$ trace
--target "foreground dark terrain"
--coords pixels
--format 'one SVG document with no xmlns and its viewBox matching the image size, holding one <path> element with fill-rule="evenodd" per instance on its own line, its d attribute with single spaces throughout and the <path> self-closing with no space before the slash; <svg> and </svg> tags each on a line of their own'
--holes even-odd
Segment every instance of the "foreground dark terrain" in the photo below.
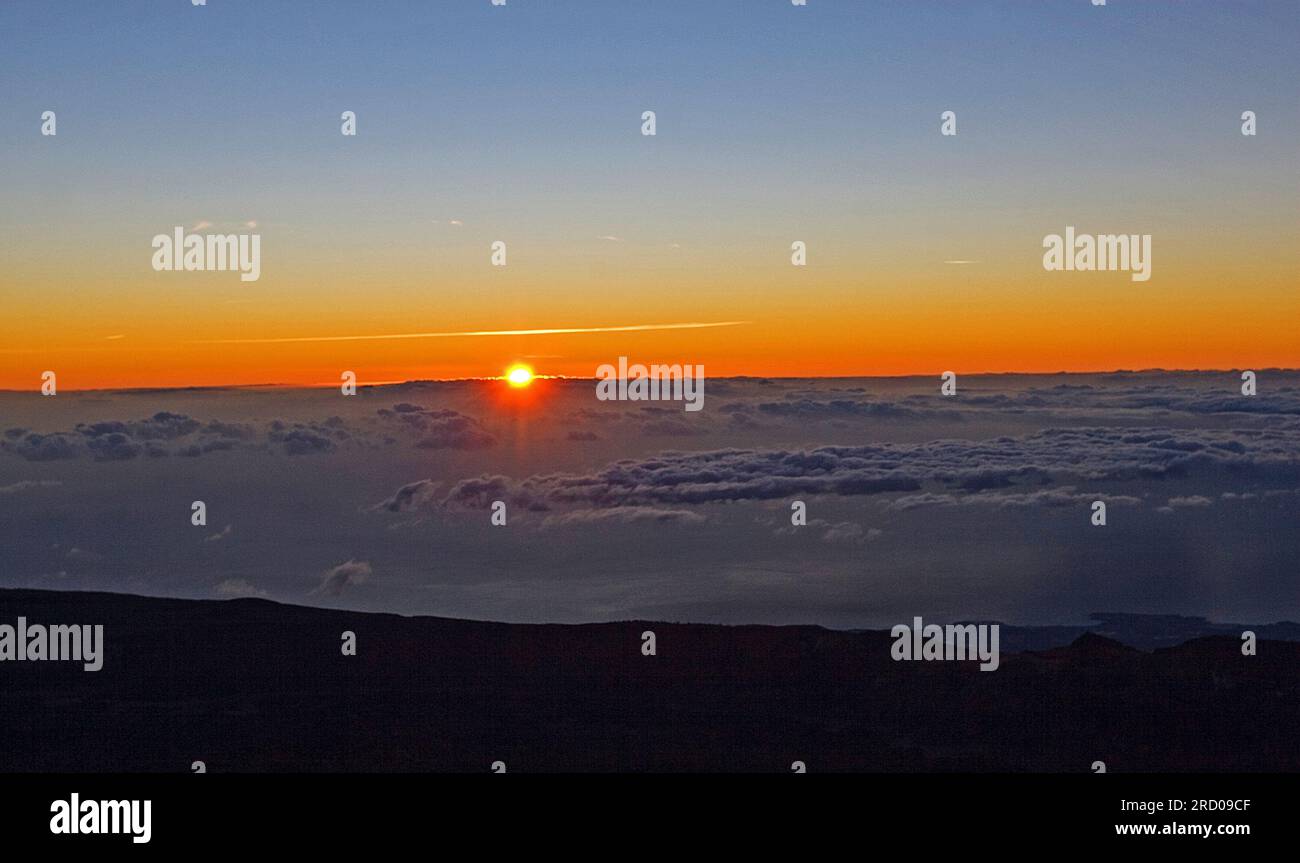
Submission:
<svg viewBox="0 0 1300 863">
<path fill-rule="evenodd" d="M 1003 628 L 1001 669 L 982 673 L 974 663 L 891 661 L 888 632 L 841 632 L 812 627 L 725 626 L 630 622 L 578 626 L 501 624 L 313 609 L 254 599 L 211 601 L 157 599 L 115 594 L 0 590 L 0 624 L 104 624 L 104 669 L 87 673 L 78 662 L 5 662 L 0 665 L 0 771 L 188 771 L 200 759 L 210 771 L 487 771 L 495 760 L 510 771 L 786 771 L 798 759 L 811 771 L 1086 771 L 1100 759 L 1110 771 L 1300 771 L 1300 628 L 1293 623 L 1251 627 L 1259 636 L 1258 656 L 1242 657 L 1239 626 L 1215 626 L 1196 619 L 1098 614 L 1096 627 Z M 658 656 L 641 655 L 641 632 L 657 634 Z M 357 656 L 340 655 L 343 631 L 356 633 Z"/>
</svg>

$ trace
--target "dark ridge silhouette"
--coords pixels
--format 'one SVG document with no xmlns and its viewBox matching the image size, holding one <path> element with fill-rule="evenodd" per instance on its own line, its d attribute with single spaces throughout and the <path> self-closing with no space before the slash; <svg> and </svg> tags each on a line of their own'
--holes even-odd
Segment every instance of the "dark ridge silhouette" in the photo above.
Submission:
<svg viewBox="0 0 1300 863">
<path fill-rule="evenodd" d="M 1037 626 L 1025 627 L 1001 624 L 1000 639 L 1002 651 L 1013 652 L 1047 649 L 1068 644 L 1086 633 L 1093 633 L 1145 651 L 1151 651 L 1161 647 L 1176 646 L 1201 637 L 1220 635 L 1239 638 L 1244 630 L 1253 631 L 1259 639 L 1300 641 L 1300 624 L 1289 622 L 1266 624 L 1211 623 L 1204 618 L 1175 615 L 1147 615 L 1110 612 L 1090 614 L 1091 624 L 1080 626 Z M 998 621 L 969 621 L 994 623 Z"/>
<path fill-rule="evenodd" d="M 186 771 L 199 759 L 210 771 L 488 771 L 492 761 L 505 761 L 509 771 L 787 771 L 796 759 L 812 771 L 1088 771 L 1093 761 L 1105 761 L 1108 771 L 1300 771 L 1300 643 L 1260 639 L 1256 657 L 1242 656 L 1239 634 L 1206 636 L 1148 653 L 1091 631 L 1042 650 L 1002 653 L 1000 669 L 982 673 L 975 662 L 892 661 L 889 632 L 828 630 L 812 626 L 732 626 L 631 622 L 584 625 L 520 625 L 317 609 L 258 600 L 174 600 L 101 593 L 0 590 L 0 623 L 13 625 L 21 614 L 32 624 L 103 624 L 104 669 L 86 673 L 79 662 L 0 662 L 1 771 Z M 1152 618 L 1122 622 L 1149 635 L 1186 618 Z M 658 656 L 641 655 L 641 632 L 656 632 Z M 358 656 L 340 655 L 343 631 L 356 632 Z"/>
</svg>

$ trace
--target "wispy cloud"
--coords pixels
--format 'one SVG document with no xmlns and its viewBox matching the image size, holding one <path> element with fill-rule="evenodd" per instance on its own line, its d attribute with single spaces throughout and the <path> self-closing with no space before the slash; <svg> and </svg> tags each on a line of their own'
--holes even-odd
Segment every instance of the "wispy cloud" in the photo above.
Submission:
<svg viewBox="0 0 1300 863">
<path fill-rule="evenodd" d="M 228 598 L 264 597 L 268 595 L 266 591 L 256 587 L 243 578 L 226 579 L 214 587 L 214 591 L 217 595 Z"/>
<path fill-rule="evenodd" d="M 693 329 L 739 326 L 750 323 L 749 321 L 722 321 L 718 322 L 695 322 L 594 327 L 572 327 L 508 330 L 466 331 L 360 335 L 311 336 L 268 338 L 199 340 L 190 343 L 203 344 L 256 344 L 357 341 L 440 338 L 509 336 L 576 334 Z"/>
<path fill-rule="evenodd" d="M 23 480 L 8 485 L 0 486 L 0 495 L 13 494 L 31 489 L 60 486 L 63 482 L 56 480 Z"/>
<path fill-rule="evenodd" d="M 327 570 L 323 576 L 321 584 L 310 592 L 313 595 L 321 594 L 337 597 L 349 588 L 368 583 L 374 574 L 370 562 L 351 559 L 346 562 Z"/>
<path fill-rule="evenodd" d="M 220 541 L 230 536 L 233 531 L 233 527 L 231 524 L 227 524 L 221 532 L 214 534 L 210 534 L 203 539 L 203 542 L 208 543 Z"/>
</svg>

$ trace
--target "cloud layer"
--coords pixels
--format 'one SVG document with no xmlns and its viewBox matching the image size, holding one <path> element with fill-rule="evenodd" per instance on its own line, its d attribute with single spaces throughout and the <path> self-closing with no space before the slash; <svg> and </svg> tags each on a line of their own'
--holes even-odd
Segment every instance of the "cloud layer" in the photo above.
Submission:
<svg viewBox="0 0 1300 863">
<path fill-rule="evenodd" d="M 1002 617 L 1019 623 L 1076 622 L 1097 611 L 1198 614 L 1239 619 L 1300 617 L 1294 578 L 1300 535 L 1300 373 L 1260 371 L 1258 396 L 1243 396 L 1236 373 L 959 377 L 956 396 L 941 396 L 937 379 L 707 380 L 704 410 L 686 415 L 677 404 L 598 401 L 593 381 L 545 380 L 519 393 L 489 381 L 420 382 L 360 388 L 352 397 L 335 388 L 68 393 L 52 398 L 0 392 L 0 545 L 6 552 L 0 584 L 193 596 L 250 596 L 372 610 L 528 621 L 650 618 L 884 626 L 916 614 L 942 619 Z M 195 499 L 207 503 L 208 526 L 192 526 L 189 511 Z M 1089 520 L 1095 499 L 1108 504 L 1107 526 Z M 492 503 L 507 502 L 508 524 L 492 523 Z M 791 523 L 794 500 L 806 503 L 807 524 Z"/>
</svg>

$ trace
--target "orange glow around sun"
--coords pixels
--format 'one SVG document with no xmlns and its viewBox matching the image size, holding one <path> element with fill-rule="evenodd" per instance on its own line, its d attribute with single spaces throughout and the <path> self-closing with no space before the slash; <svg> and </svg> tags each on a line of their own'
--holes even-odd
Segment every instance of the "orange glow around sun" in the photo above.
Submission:
<svg viewBox="0 0 1300 863">
<path fill-rule="evenodd" d="M 526 387 L 533 381 L 534 375 L 531 368 L 522 364 L 518 364 L 509 368 L 505 376 L 511 387 L 519 388 Z"/>
</svg>

